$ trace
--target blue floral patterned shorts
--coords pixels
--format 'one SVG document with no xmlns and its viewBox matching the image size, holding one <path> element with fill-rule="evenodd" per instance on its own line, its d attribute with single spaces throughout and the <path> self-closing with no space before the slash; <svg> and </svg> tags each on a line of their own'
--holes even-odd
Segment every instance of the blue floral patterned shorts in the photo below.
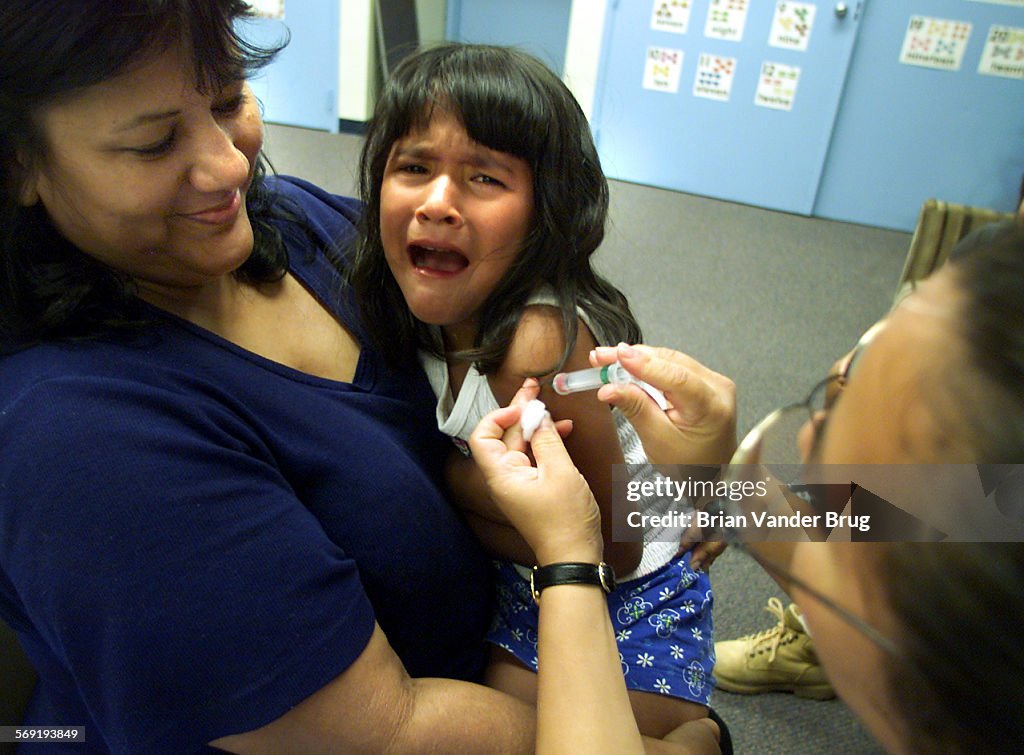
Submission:
<svg viewBox="0 0 1024 755">
<path fill-rule="evenodd" d="M 689 553 L 684 553 L 649 575 L 619 585 L 617 590 L 608 596 L 609 613 L 616 636 L 626 688 L 664 694 L 708 706 L 715 681 L 712 672 L 715 661 L 712 627 L 713 595 L 707 573 L 689 567 Z M 508 561 L 496 561 L 497 609 L 487 640 L 511 653 L 522 663 L 533 670 L 537 668 L 537 631 L 538 609 L 531 594 L 529 582 Z"/>
</svg>

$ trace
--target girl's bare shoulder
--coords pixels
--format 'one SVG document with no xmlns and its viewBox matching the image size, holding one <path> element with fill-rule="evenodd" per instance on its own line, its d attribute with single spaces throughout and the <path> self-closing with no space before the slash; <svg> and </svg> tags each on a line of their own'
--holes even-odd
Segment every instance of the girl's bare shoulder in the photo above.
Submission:
<svg viewBox="0 0 1024 755">
<path fill-rule="evenodd" d="M 526 377 L 539 377 L 543 384 L 560 366 L 566 344 L 561 311 L 556 307 L 545 305 L 531 305 L 525 309 L 507 353 L 505 360 L 492 381 L 497 399 L 508 401 Z M 567 362 L 561 369 L 580 369 L 589 367 L 587 355 L 596 344 L 584 321 L 577 319 L 577 342 Z"/>
</svg>

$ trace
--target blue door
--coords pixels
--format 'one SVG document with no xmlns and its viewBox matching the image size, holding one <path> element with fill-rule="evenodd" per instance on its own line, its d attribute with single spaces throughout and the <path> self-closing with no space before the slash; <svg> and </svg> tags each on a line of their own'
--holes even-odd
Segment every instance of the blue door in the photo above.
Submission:
<svg viewBox="0 0 1024 755">
<path fill-rule="evenodd" d="M 250 81 L 254 94 L 263 105 L 265 121 L 337 132 L 339 127 L 338 115 L 339 45 L 339 5 L 337 0 L 303 0 L 303 2 L 255 3 L 256 6 L 274 6 L 279 10 L 267 17 L 243 22 L 239 31 L 254 44 L 271 45 L 290 37 L 289 44 L 270 65 L 265 68 Z"/>
<path fill-rule="evenodd" d="M 774 0 L 612 0 L 606 20 L 602 68 L 596 93 L 593 123 L 603 166 L 609 177 L 801 214 L 811 214 L 857 32 L 860 3 Z"/>
<path fill-rule="evenodd" d="M 814 213 L 822 217 L 912 231 L 922 202 L 930 198 L 1009 212 L 1016 208 L 1024 165 L 1024 0 L 997 2 L 965 2 L 961 0 L 930 0 L 926 3 L 874 2 L 867 8 Z M 947 20 L 949 38 L 970 24 L 960 66 L 936 66 L 926 56 L 910 65 L 901 64 L 902 51 L 913 54 L 915 29 L 921 16 Z M 917 50 L 941 53 L 941 37 L 929 49 L 927 36 Z"/>
</svg>

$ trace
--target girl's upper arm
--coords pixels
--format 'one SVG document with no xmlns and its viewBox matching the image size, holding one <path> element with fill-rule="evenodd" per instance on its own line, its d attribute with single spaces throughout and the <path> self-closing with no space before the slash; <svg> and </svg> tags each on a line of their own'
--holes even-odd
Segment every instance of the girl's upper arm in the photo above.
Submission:
<svg viewBox="0 0 1024 755">
<path fill-rule="evenodd" d="M 527 376 L 543 372 L 541 398 L 554 419 L 572 419 L 574 428 L 564 442 L 574 463 L 587 480 L 601 510 L 606 559 L 620 574 L 632 570 L 639 562 L 643 543 L 614 543 L 612 537 L 613 514 L 624 520 L 629 511 L 613 511 L 613 466 L 625 464 L 613 416 L 607 405 L 598 400 L 594 392 L 590 391 L 560 396 L 551 387 L 551 379 L 564 351 L 561 316 L 557 308 L 542 305 L 530 307 L 525 311 L 504 363 L 491 383 L 500 404 L 506 404 Z M 567 371 L 590 368 L 589 352 L 597 344 L 588 327 L 580 319 L 577 339 L 568 359 L 559 371 Z"/>
</svg>

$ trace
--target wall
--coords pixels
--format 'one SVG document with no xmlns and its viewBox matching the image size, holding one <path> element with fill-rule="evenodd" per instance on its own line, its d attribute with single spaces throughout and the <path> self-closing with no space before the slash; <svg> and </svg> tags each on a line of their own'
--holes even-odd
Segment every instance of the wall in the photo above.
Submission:
<svg viewBox="0 0 1024 755">
<path fill-rule="evenodd" d="M 340 5 L 338 77 L 339 81 L 338 118 L 356 124 L 366 122 L 372 116 L 378 85 L 377 31 L 374 0 L 338 0 Z M 446 0 L 416 0 L 417 30 L 421 45 L 432 45 L 445 39 L 447 4 Z"/>
<path fill-rule="evenodd" d="M 372 0 L 340 0 L 338 75 L 339 86 L 338 103 L 338 119 L 352 122 L 365 122 L 371 116 L 376 96 L 376 43 L 377 39 Z"/>
<path fill-rule="evenodd" d="M 445 40 L 447 21 L 447 0 L 416 0 L 415 4 L 416 8 L 419 37 L 422 46 L 429 46 Z"/>
<path fill-rule="evenodd" d="M 588 119 L 592 116 L 594 105 L 594 98 L 600 70 L 600 57 L 607 3 L 603 0 L 575 0 L 572 4 L 567 35 L 566 53 L 563 69 L 563 80 L 576 97 Z"/>
<path fill-rule="evenodd" d="M 1003 4 L 962 0 L 864 0 L 860 5 L 864 16 L 813 211 L 818 216 L 902 230 L 912 230 L 920 204 L 929 197 L 1007 211 L 1015 206 L 1024 165 L 1024 80 L 977 74 L 978 62 L 992 23 L 1024 28 L 1024 0 L 1004 0 Z M 563 75 L 589 115 L 602 64 L 601 43 L 607 8 L 614 2 L 649 2 L 653 0 L 448 0 L 417 0 L 420 34 L 425 41 L 437 41 L 446 9 L 445 37 L 465 41 L 520 45 L 541 57 Z M 299 111 L 324 101 L 337 88 L 337 115 L 342 119 L 363 123 L 372 112 L 376 79 L 372 0 L 335 0 L 338 66 L 300 62 L 300 73 L 256 83 L 270 91 L 260 92 L 275 112 L 290 108 Z M 899 55 L 909 19 L 914 14 L 969 21 L 974 25 L 960 71 L 949 72 L 899 64 Z M 334 44 L 299 44 L 299 36 L 322 34 L 315 26 L 307 31 L 296 2 L 287 4 L 295 41 L 284 60 L 314 52 L 329 55 Z M 694 12 L 706 12 L 707 0 L 695 0 Z M 305 91 L 320 78 L 326 79 L 318 92 Z M 282 116 L 280 122 L 317 125 Z M 326 69 L 331 73 L 319 78 L 309 72 Z"/>
</svg>

